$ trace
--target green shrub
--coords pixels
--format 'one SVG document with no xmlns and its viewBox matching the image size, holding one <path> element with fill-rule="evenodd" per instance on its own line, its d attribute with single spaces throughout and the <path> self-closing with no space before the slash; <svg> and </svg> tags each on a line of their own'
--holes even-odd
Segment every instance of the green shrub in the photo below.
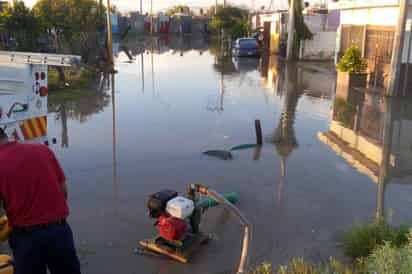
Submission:
<svg viewBox="0 0 412 274">
<path fill-rule="evenodd" d="M 351 127 L 353 125 L 354 119 L 356 112 L 356 107 L 354 104 L 350 103 L 345 100 L 341 98 L 337 97 L 334 101 L 334 119 L 340 122 L 345 126 L 347 127 Z"/>
<path fill-rule="evenodd" d="M 318 264 L 314 264 L 307 262 L 302 259 L 294 259 L 287 265 L 280 266 L 276 272 L 273 268 L 272 265 L 268 263 L 264 263 L 255 268 L 252 272 L 249 272 L 249 274 L 358 274 L 363 273 L 361 270 L 362 268 L 360 264 L 356 264 L 352 266 L 348 266 L 332 258 L 330 258 L 328 263 L 322 265 Z"/>
<path fill-rule="evenodd" d="M 216 13 L 213 17 L 210 23 L 210 28 L 212 32 L 216 35 L 220 35 L 222 30 L 224 30 L 226 34 L 230 35 L 232 39 L 236 39 L 240 37 L 245 36 L 250 29 L 249 19 L 249 11 L 241 7 L 231 6 L 229 5 L 225 7 L 219 6 Z"/>
<path fill-rule="evenodd" d="M 412 231 L 409 234 L 409 242 L 406 246 L 398 248 L 393 246 L 390 242 L 386 242 L 381 246 L 375 249 L 370 256 L 369 255 L 366 261 L 366 273 L 375 273 L 396 274 L 400 273 L 403 274 L 412 273 Z"/>
<path fill-rule="evenodd" d="M 69 83 L 71 88 L 68 88 L 72 90 L 74 89 L 78 89 L 86 87 L 94 80 L 97 74 L 93 71 L 85 69 L 75 70 L 77 69 L 64 69 L 64 74 L 65 82 Z M 48 73 L 48 83 L 49 91 L 55 91 L 63 89 L 67 90 L 68 89 L 65 85 L 65 83 L 60 81 L 59 74 L 57 70 L 53 68 L 49 68 Z"/>
<path fill-rule="evenodd" d="M 253 270 L 248 274 L 270 274 L 274 273 L 271 264 L 267 262 L 262 263 L 262 264 L 257 266 L 254 270 Z"/>
<path fill-rule="evenodd" d="M 373 224 L 358 226 L 353 228 L 344 234 L 344 251 L 346 255 L 354 259 L 365 257 L 369 255 L 379 246 L 383 245 L 387 242 L 396 247 L 400 247 L 408 243 L 408 229 L 404 227 L 396 228 L 388 224 L 384 223 L 378 224 Z"/>
<path fill-rule="evenodd" d="M 347 49 L 344 55 L 338 63 L 337 67 L 341 72 L 360 73 L 365 71 L 367 67 L 366 61 L 365 60 L 361 55 L 361 51 L 355 46 L 351 46 L 351 47 Z"/>
</svg>

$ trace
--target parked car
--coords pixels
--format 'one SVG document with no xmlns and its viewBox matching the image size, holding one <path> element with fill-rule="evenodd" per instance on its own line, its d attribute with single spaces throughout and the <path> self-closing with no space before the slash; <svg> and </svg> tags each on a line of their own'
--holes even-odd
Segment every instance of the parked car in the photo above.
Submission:
<svg viewBox="0 0 412 274">
<path fill-rule="evenodd" d="M 256 39 L 254 38 L 240 38 L 235 41 L 235 43 L 233 47 L 233 55 L 237 57 L 259 57 L 260 55 L 260 48 L 258 43 Z"/>
</svg>

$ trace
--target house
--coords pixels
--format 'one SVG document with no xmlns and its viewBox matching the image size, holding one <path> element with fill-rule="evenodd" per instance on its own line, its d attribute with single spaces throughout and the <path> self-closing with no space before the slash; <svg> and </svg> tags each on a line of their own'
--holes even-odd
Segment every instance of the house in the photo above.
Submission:
<svg viewBox="0 0 412 274">
<path fill-rule="evenodd" d="M 369 81 L 379 86 L 386 88 L 389 82 L 390 68 L 392 57 L 395 35 L 399 17 L 400 15 L 399 0 L 360 0 L 356 1 L 350 0 L 341 0 L 339 3 L 339 9 L 341 13 L 341 20 L 337 42 L 337 52 L 336 59 L 340 58 L 347 49 L 353 45 L 357 46 L 361 51 L 363 56 L 367 61 L 370 74 Z M 403 72 L 406 67 L 407 62 L 408 48 L 410 52 L 410 29 L 405 34 L 404 38 L 403 65 Z M 410 1 L 408 12 L 408 21 L 407 25 L 412 23 L 412 1 Z"/>
<path fill-rule="evenodd" d="M 192 34 L 193 18 L 192 16 L 184 13 L 176 13 L 171 17 L 169 29 L 170 33 L 187 34 Z"/>
<path fill-rule="evenodd" d="M 336 43 L 336 34 L 340 21 L 340 11 L 334 8 L 335 5 L 331 4 L 320 7 L 315 5 L 307 7 L 304 11 L 304 20 L 309 29 L 314 35 L 312 40 L 301 41 L 299 59 L 314 60 L 333 60 L 335 55 Z M 276 11 L 262 11 L 255 13 L 252 17 L 252 28 L 263 31 L 264 41 L 264 47 L 268 49 L 270 53 L 275 54 L 285 55 L 285 43 L 281 43 L 286 39 L 287 27 L 289 18 L 288 14 L 288 10 L 278 10 Z"/>
<path fill-rule="evenodd" d="M 340 11 L 335 7 L 337 7 L 336 3 L 332 1 L 326 2 L 325 1 L 321 3 L 315 3 L 306 7 L 303 12 L 305 23 L 313 35 L 312 39 L 309 40 L 301 41 L 300 50 L 300 59 L 307 60 L 333 60 L 335 56 L 337 31 L 340 23 Z"/>
<path fill-rule="evenodd" d="M 271 53 L 276 54 L 280 54 L 282 50 L 281 46 L 281 42 L 287 32 L 288 10 L 278 10 L 276 11 L 262 11 L 255 13 L 252 17 L 252 27 L 256 30 L 263 31 L 263 35 L 264 47 L 266 49 Z"/>
<path fill-rule="evenodd" d="M 138 12 L 130 12 L 129 15 L 129 19 L 132 32 L 133 31 L 137 33 L 144 33 L 145 29 L 145 16 L 141 14 Z"/>
</svg>

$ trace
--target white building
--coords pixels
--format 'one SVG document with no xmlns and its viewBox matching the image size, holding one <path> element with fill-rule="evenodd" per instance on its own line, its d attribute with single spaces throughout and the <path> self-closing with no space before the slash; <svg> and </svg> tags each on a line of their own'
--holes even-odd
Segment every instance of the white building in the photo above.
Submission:
<svg viewBox="0 0 412 274">
<path fill-rule="evenodd" d="M 371 73 L 371 81 L 375 82 L 384 87 L 387 87 L 390 73 L 390 64 L 392 59 L 392 55 L 395 35 L 400 14 L 399 4 L 399 0 L 342 0 L 338 2 L 341 13 L 341 23 L 339 31 L 340 34 L 337 40 L 337 47 L 338 57 L 342 56 L 346 49 L 353 45 L 355 45 L 361 49 L 363 56 L 367 59 L 369 72 Z M 403 62 L 406 64 L 407 57 L 410 50 L 410 28 L 405 32 L 404 41 Z M 412 0 L 409 0 L 408 19 L 407 25 L 411 26 L 412 20 Z"/>
</svg>

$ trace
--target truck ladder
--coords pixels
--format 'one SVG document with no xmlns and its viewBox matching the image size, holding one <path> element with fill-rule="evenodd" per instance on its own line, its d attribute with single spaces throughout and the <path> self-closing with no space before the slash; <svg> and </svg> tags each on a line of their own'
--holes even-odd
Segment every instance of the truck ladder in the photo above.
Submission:
<svg viewBox="0 0 412 274">
<path fill-rule="evenodd" d="M 40 53 L 22 52 L 0 51 L 0 63 L 14 63 L 21 64 L 40 65 L 44 65 L 66 67 L 76 66 L 80 65 L 81 57 L 76 55 L 51 54 L 47 53 Z"/>
</svg>

